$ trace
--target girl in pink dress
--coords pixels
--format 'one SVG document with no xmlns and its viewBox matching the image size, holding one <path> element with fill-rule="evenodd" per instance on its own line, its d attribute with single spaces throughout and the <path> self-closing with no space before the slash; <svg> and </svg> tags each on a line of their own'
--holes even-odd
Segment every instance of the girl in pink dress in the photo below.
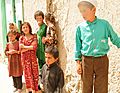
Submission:
<svg viewBox="0 0 120 93">
<path fill-rule="evenodd" d="M 38 75 L 39 77 L 38 70 L 38 65 L 36 55 L 37 42 L 37 38 L 36 35 L 32 34 L 32 29 L 29 23 L 28 22 L 24 22 L 21 26 L 21 30 L 23 34 L 20 38 L 19 40 L 21 53 L 21 60 L 23 64 L 23 67 L 25 79 L 27 91 L 27 93 L 31 93 L 29 92 L 32 91 L 32 93 L 38 93 Z"/>
</svg>

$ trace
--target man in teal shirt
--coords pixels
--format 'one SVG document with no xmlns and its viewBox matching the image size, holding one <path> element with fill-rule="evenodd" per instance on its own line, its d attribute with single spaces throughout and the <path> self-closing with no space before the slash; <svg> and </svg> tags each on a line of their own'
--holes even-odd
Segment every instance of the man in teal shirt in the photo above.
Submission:
<svg viewBox="0 0 120 93">
<path fill-rule="evenodd" d="M 78 5 L 78 7 L 82 15 L 85 20 L 84 22 L 77 26 L 76 32 L 76 36 L 75 41 L 76 39 L 75 48 L 75 59 L 77 63 L 77 70 L 78 74 L 81 74 L 82 80 L 83 82 L 82 93 L 92 93 L 93 91 L 93 85 L 94 87 L 94 93 L 108 93 L 108 71 L 109 61 L 107 55 L 108 49 L 109 51 L 108 38 L 110 38 L 111 42 L 119 48 L 120 48 L 120 39 L 117 35 L 113 30 L 112 26 L 106 20 L 102 19 L 100 19 L 95 16 L 96 8 L 95 0 L 84 0 L 86 1 L 81 1 Z"/>
</svg>

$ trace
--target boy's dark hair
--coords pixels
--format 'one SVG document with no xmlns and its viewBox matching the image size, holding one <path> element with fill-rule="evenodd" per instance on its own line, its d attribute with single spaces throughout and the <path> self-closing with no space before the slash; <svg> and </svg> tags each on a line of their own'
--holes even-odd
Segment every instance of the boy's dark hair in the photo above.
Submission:
<svg viewBox="0 0 120 93">
<path fill-rule="evenodd" d="M 35 12 L 34 15 L 35 20 L 36 18 L 36 16 L 42 16 L 43 20 L 44 18 L 44 13 L 41 11 L 39 10 Z"/>
<path fill-rule="evenodd" d="M 55 59 L 59 57 L 59 52 L 57 48 L 52 46 L 49 46 L 45 49 L 45 53 L 49 53 L 49 54 L 53 55 L 53 56 Z"/>
</svg>

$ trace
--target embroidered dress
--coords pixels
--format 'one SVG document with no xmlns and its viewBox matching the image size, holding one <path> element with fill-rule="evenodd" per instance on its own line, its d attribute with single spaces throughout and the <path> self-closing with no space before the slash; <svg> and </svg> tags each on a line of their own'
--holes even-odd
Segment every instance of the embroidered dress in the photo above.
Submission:
<svg viewBox="0 0 120 93">
<path fill-rule="evenodd" d="M 31 44 L 34 48 L 34 50 L 29 50 L 25 52 L 21 53 L 21 59 L 23 63 L 23 68 L 25 77 L 26 87 L 27 88 L 31 88 L 36 91 L 38 91 L 38 66 L 36 54 L 37 44 L 37 38 L 34 34 L 33 37 L 27 40 L 24 36 L 21 36 L 19 42 L 21 43 L 19 44 L 24 44 L 26 46 L 31 46 Z"/>
<path fill-rule="evenodd" d="M 47 42 L 45 43 L 46 47 L 51 46 L 57 47 L 57 43 L 58 43 L 57 37 L 56 28 L 52 27 L 47 27 L 47 31 L 46 36 L 47 37 L 49 38 L 49 42 Z"/>
<path fill-rule="evenodd" d="M 9 76 L 13 76 L 16 77 L 22 76 L 23 73 L 21 59 L 20 54 L 14 53 L 16 54 L 9 54 L 7 55 L 6 52 L 11 50 L 15 50 L 19 51 L 19 43 L 16 39 L 14 42 L 11 42 L 7 43 L 5 51 L 6 56 L 9 56 L 8 57 L 8 66 Z"/>
</svg>

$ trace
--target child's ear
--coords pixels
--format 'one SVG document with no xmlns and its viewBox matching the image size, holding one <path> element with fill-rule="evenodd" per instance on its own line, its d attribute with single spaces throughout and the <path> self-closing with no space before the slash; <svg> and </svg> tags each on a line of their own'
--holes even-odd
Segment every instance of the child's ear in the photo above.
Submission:
<svg viewBox="0 0 120 93">
<path fill-rule="evenodd" d="M 96 7 L 92 8 L 92 11 L 95 12 L 96 12 Z"/>
<path fill-rule="evenodd" d="M 55 61 L 58 61 L 58 58 L 56 58 Z"/>
</svg>

